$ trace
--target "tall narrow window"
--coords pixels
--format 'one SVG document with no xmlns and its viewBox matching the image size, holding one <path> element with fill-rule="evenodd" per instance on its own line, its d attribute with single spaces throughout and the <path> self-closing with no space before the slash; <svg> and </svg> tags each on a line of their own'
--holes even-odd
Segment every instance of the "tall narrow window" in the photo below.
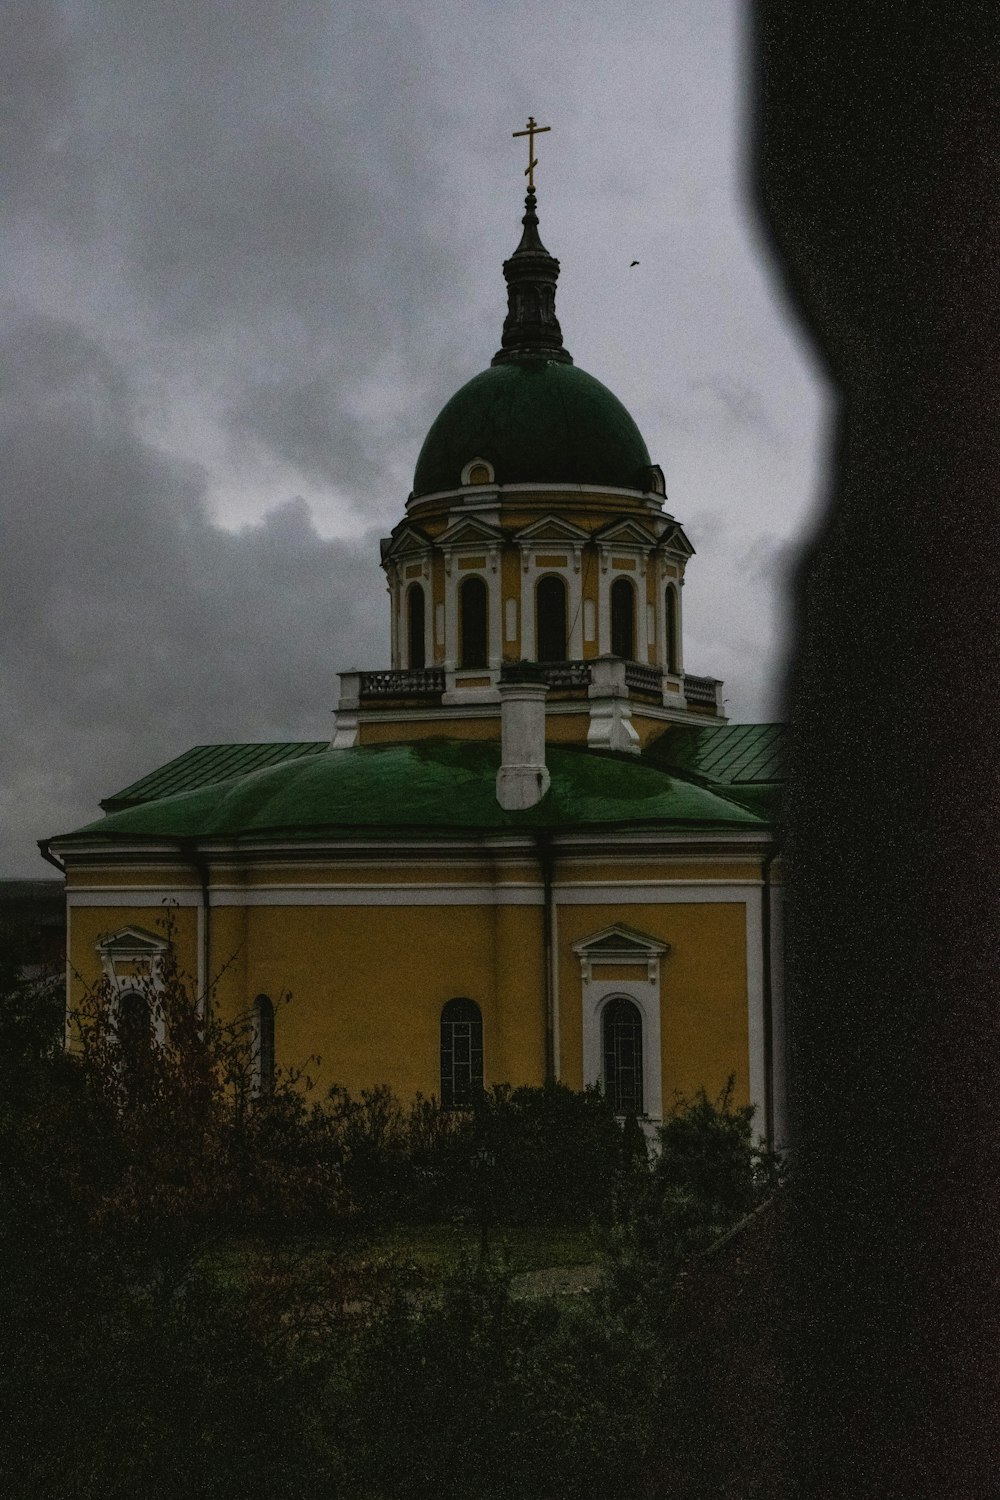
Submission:
<svg viewBox="0 0 1000 1500">
<path fill-rule="evenodd" d="M 467 668 L 486 667 L 488 655 L 488 629 L 487 618 L 488 596 L 485 581 L 478 577 L 470 577 L 463 581 L 459 591 L 460 607 L 460 646 L 461 666 Z"/>
<path fill-rule="evenodd" d="M 266 994 L 259 994 L 253 1003 L 252 1052 L 252 1074 L 255 1088 L 261 1093 L 270 1092 L 273 1087 L 275 1070 L 274 1026 L 274 1005 Z"/>
<path fill-rule="evenodd" d="M 414 670 L 422 670 L 426 664 L 425 641 L 425 607 L 424 590 L 420 584 L 415 583 L 410 586 L 407 595 L 407 626 L 408 666 Z"/>
<path fill-rule="evenodd" d="M 557 575 L 547 575 L 538 582 L 536 593 L 536 608 L 537 660 L 541 662 L 565 660 L 567 639 L 567 610 L 566 587 L 564 580 Z"/>
<path fill-rule="evenodd" d="M 643 1073 L 642 1018 L 636 1005 L 622 996 L 610 1001 L 604 1011 L 602 1027 L 604 1088 L 615 1114 L 623 1115 L 643 1113 Z"/>
<path fill-rule="evenodd" d="M 138 1063 L 152 1042 L 151 1020 L 149 1003 L 144 996 L 131 990 L 120 997 L 118 1006 L 117 1029 L 118 1041 L 127 1062 Z"/>
<path fill-rule="evenodd" d="M 446 1003 L 441 1012 L 440 1029 L 441 1106 L 448 1109 L 468 1107 L 483 1087 L 483 1029 L 481 1013 L 475 1002 L 466 998 L 455 998 Z"/>
<path fill-rule="evenodd" d="M 633 585 L 628 579 L 619 578 L 612 585 L 610 592 L 611 616 L 611 654 L 629 660 L 635 659 L 635 593 Z"/>
<path fill-rule="evenodd" d="M 134 1105 L 143 1095 L 150 1082 L 150 1068 L 152 1060 L 152 1020 L 149 1002 L 144 995 L 131 991 L 121 996 L 118 1003 L 117 1022 L 117 1038 L 121 1054 L 122 1080 L 129 1103 Z"/>
<path fill-rule="evenodd" d="M 675 585 L 667 585 L 665 596 L 667 667 L 668 671 L 676 674 L 679 670 L 678 598 Z"/>
</svg>

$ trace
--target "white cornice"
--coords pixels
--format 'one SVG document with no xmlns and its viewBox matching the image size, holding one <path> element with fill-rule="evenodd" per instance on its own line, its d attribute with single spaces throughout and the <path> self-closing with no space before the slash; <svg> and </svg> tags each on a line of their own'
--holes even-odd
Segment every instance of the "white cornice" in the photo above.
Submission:
<svg viewBox="0 0 1000 1500">
<path fill-rule="evenodd" d="M 491 491 L 497 495 L 560 494 L 592 496 L 623 496 L 640 500 L 646 508 L 654 510 L 668 520 L 676 519 L 663 510 L 664 497 L 651 491 L 638 491 L 633 489 L 568 483 L 520 483 L 490 486 Z M 479 497 L 482 493 L 482 486 L 456 487 L 456 488 L 410 498 L 406 503 L 407 513 L 423 505 L 466 496 Z"/>
</svg>

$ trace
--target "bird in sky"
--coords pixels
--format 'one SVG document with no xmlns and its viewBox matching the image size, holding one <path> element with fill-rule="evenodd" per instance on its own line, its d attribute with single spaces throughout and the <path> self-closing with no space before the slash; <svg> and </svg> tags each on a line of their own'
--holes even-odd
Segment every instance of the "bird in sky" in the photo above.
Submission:
<svg viewBox="0 0 1000 1500">
<path fill-rule="evenodd" d="M 640 264 L 639 260 L 633 260 L 630 264 L 630 268 L 631 268 Z"/>
</svg>

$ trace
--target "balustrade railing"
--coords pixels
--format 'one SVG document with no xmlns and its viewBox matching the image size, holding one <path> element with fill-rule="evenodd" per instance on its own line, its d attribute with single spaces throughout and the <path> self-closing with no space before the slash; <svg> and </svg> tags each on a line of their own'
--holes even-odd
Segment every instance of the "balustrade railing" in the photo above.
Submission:
<svg viewBox="0 0 1000 1500">
<path fill-rule="evenodd" d="M 549 662 L 540 664 L 542 679 L 550 688 L 575 688 L 588 686 L 591 680 L 590 665 L 581 659 L 560 662 Z"/>
<path fill-rule="evenodd" d="M 657 667 L 633 661 L 627 660 L 625 664 L 625 678 L 626 686 L 653 693 L 658 695 L 662 693 L 662 671 Z"/>
<path fill-rule="evenodd" d="M 360 673 L 359 695 L 364 698 L 381 697 L 415 696 L 426 697 L 439 695 L 445 691 L 445 674 L 443 668 L 433 667 L 421 669 L 370 671 Z"/>
<path fill-rule="evenodd" d="M 684 695 L 687 702 L 717 708 L 717 684 L 716 679 L 684 675 Z"/>
<path fill-rule="evenodd" d="M 416 697 L 437 697 L 446 689 L 445 670 L 441 666 L 421 669 L 368 671 L 359 673 L 359 696 L 363 698 Z M 540 679 L 553 689 L 586 688 L 592 681 L 591 662 L 579 660 L 531 664 Z M 625 686 L 644 692 L 659 694 L 662 687 L 662 673 L 658 667 L 633 661 L 625 661 Z M 683 681 L 685 698 L 688 703 L 715 709 L 717 705 L 717 684 L 715 679 L 685 675 Z"/>
</svg>

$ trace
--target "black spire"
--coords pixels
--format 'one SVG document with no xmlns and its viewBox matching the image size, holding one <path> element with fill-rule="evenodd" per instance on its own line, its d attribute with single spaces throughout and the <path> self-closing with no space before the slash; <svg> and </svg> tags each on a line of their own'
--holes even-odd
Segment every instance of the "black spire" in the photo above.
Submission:
<svg viewBox="0 0 1000 1500">
<path fill-rule="evenodd" d="M 555 310 L 555 292 L 560 262 L 546 250 L 539 237 L 534 187 L 529 187 L 526 197 L 522 239 L 511 257 L 503 263 L 503 271 L 508 287 L 508 312 L 504 323 L 501 348 L 493 358 L 492 364 L 531 358 L 542 358 L 573 364 L 572 357 L 563 346 L 562 334 Z"/>
</svg>

